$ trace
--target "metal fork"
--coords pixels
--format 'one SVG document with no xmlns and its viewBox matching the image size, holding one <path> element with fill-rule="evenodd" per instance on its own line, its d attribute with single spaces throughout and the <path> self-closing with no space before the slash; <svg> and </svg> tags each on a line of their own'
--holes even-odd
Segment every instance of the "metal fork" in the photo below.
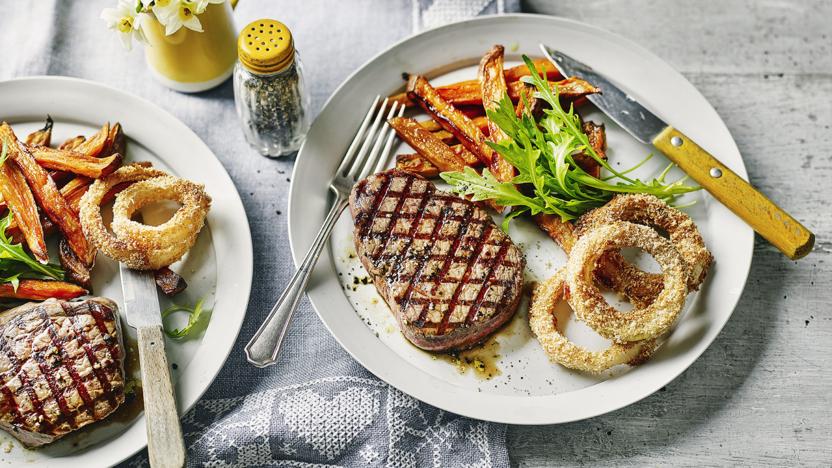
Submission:
<svg viewBox="0 0 832 468">
<path fill-rule="evenodd" d="M 389 108 L 387 97 L 379 104 L 381 97 L 377 95 L 361 124 L 356 135 L 329 185 L 330 190 L 335 198 L 329 212 L 312 245 L 300 266 L 262 325 L 245 348 L 247 360 L 258 367 L 266 367 L 275 363 L 293 313 L 302 296 L 311 273 L 330 234 L 333 227 L 348 204 L 350 191 L 355 183 L 373 173 L 383 170 L 388 162 L 388 157 L 395 134 L 385 121 L 397 114 L 401 116 L 404 111 L 404 106 L 395 101 Z M 386 110 L 387 116 L 384 123 L 381 122 Z"/>
</svg>

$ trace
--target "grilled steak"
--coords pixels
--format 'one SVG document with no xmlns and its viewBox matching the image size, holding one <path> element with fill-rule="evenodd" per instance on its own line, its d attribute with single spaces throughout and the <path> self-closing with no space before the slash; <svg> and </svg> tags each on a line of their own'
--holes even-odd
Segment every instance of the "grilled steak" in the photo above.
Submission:
<svg viewBox="0 0 832 468">
<path fill-rule="evenodd" d="M 351 193 L 350 206 L 355 225 L 354 238 L 359 258 L 373 278 L 375 286 L 394 313 L 405 337 L 418 347 L 432 351 L 447 351 L 476 345 L 511 318 L 516 311 L 521 294 L 525 261 L 522 253 L 484 210 L 467 200 L 439 190 L 429 181 L 399 170 L 390 170 L 369 177 L 356 184 Z"/>
<path fill-rule="evenodd" d="M 0 427 L 30 447 L 48 444 L 81 427 L 104 418 L 115 410 L 124 400 L 124 352 L 116 304 L 108 299 L 97 298 L 71 302 L 51 299 L 39 304 L 27 304 L 0 314 Z"/>
</svg>

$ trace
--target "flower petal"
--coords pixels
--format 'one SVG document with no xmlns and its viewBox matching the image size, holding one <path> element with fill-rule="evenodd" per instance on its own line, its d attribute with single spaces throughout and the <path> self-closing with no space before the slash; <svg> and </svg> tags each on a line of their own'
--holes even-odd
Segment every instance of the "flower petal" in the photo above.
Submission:
<svg viewBox="0 0 832 468">
<path fill-rule="evenodd" d="M 123 46 L 129 51 L 132 50 L 132 34 L 130 33 L 120 33 L 119 35 Z"/>
<path fill-rule="evenodd" d="M 183 25 L 183 24 L 178 17 L 169 17 L 165 22 L 161 23 L 165 25 L 165 35 L 171 35 L 178 31 Z"/>
<path fill-rule="evenodd" d="M 203 29 L 199 20 L 196 15 L 191 15 L 188 19 L 183 22 L 183 25 L 187 28 L 197 32 L 203 32 Z"/>
</svg>

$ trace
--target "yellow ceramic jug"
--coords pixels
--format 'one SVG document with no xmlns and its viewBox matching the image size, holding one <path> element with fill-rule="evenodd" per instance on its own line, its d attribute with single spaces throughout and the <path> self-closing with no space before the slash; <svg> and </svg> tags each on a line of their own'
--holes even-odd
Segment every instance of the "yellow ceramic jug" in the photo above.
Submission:
<svg viewBox="0 0 832 468">
<path fill-rule="evenodd" d="M 199 18 L 203 31 L 199 32 L 183 27 L 171 35 L 165 35 L 165 27 L 152 16 L 143 23 L 143 31 L 148 41 L 145 50 L 145 57 L 153 76 L 164 85 L 181 92 L 200 92 L 217 86 L 231 76 L 236 60 L 236 30 L 233 20 L 233 8 L 237 1 L 228 1 L 217 4 L 209 4 Z"/>
</svg>

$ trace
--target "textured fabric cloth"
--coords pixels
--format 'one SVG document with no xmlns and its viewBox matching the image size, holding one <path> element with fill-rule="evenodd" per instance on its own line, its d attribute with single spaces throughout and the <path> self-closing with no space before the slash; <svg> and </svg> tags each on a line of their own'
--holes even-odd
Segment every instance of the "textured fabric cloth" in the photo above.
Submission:
<svg viewBox="0 0 832 468">
<path fill-rule="evenodd" d="M 479 15 L 495 14 L 519 11 L 519 0 L 413 0 L 413 31 L 415 32 L 436 27 L 463 19 Z"/>
<path fill-rule="evenodd" d="M 285 212 L 293 160 L 269 160 L 258 155 L 245 144 L 234 109 L 231 82 L 199 95 L 185 95 L 167 89 L 151 79 L 138 46 L 128 53 L 98 17 L 102 9 L 116 4 L 116 0 L 73 2 L 30 0 L 4 3 L 5 12 L 0 19 L 0 43 L 4 44 L 0 80 L 31 75 L 68 75 L 97 81 L 151 100 L 186 123 L 208 144 L 228 171 L 241 194 L 251 227 L 255 254 L 254 279 L 247 315 L 234 349 L 219 376 L 199 403 L 182 418 L 190 466 L 454 466 L 487 467 L 508 465 L 504 426 L 458 417 L 417 401 L 376 379 L 349 357 L 328 333 L 305 300 L 293 319 L 278 365 L 260 370 L 246 363 L 242 347 L 254 333 L 294 271 L 288 245 Z M 290 27 L 305 64 L 315 114 L 344 77 L 372 56 L 419 27 L 431 27 L 468 16 L 517 9 L 517 0 L 306 0 L 302 1 L 242 0 L 235 13 L 238 26 L 262 17 L 278 18 Z M 147 465 L 145 451 L 126 462 L 131 465 Z"/>
</svg>

